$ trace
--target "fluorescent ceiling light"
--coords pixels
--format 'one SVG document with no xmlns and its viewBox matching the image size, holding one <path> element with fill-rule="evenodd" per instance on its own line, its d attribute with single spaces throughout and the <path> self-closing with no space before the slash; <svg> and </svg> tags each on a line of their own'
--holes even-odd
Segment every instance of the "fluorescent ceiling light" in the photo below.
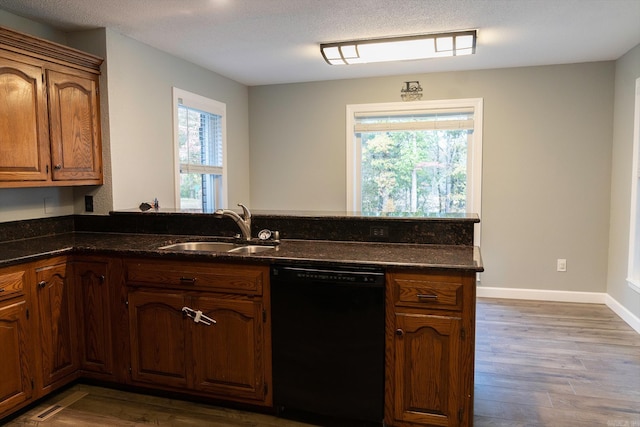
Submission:
<svg viewBox="0 0 640 427">
<path fill-rule="evenodd" d="M 321 52 L 326 62 L 331 65 L 345 65 L 375 62 L 400 61 L 452 56 L 475 54 L 477 30 L 466 31 L 387 38 L 325 43 L 320 45 Z"/>
</svg>

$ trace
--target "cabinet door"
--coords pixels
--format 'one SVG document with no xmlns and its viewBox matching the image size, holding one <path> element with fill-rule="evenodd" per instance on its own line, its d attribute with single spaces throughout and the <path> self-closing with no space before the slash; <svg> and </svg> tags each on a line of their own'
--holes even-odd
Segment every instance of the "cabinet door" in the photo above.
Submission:
<svg viewBox="0 0 640 427">
<path fill-rule="evenodd" d="M 265 370 L 265 350 L 263 320 L 263 307 L 261 302 L 249 300 L 227 299 L 210 296 L 202 296 L 192 299 L 192 308 L 200 311 L 217 321 L 209 327 L 198 322 L 192 324 L 192 339 L 195 375 L 194 388 L 219 395 L 229 399 L 258 403 L 264 401 L 266 393 Z"/>
<path fill-rule="evenodd" d="M 43 88 L 43 72 L 41 67 L 21 62 L 0 56 L 0 125 L 0 181 L 44 181 L 48 179 L 48 168 L 50 155 L 49 148 L 46 95 Z"/>
<path fill-rule="evenodd" d="M 108 264 L 104 262 L 75 262 L 74 267 L 75 288 L 78 294 L 78 308 L 80 336 L 80 361 L 82 370 L 108 374 L 112 373 L 113 360 L 110 306 L 110 299 L 109 284 L 107 279 L 108 271 Z"/>
<path fill-rule="evenodd" d="M 40 347 L 43 377 L 43 386 L 48 386 L 70 374 L 74 374 L 78 367 L 76 319 L 73 292 L 70 279 L 67 272 L 67 262 L 59 264 L 38 268 L 36 270 L 37 295 L 40 331 Z"/>
<path fill-rule="evenodd" d="M 188 324 L 181 310 L 184 305 L 184 296 L 179 293 L 156 292 L 141 290 L 135 290 L 128 293 L 131 358 L 131 373 L 133 381 L 184 388 L 188 385 L 187 370 L 187 361 L 191 358 L 187 343 L 187 332 Z"/>
<path fill-rule="evenodd" d="M 2 360 L 0 364 L 0 419 L 5 412 L 32 397 L 32 386 L 29 362 L 32 358 L 29 351 L 29 339 L 27 331 L 26 303 L 24 299 L 9 305 L 0 306 L 0 347 Z"/>
<path fill-rule="evenodd" d="M 52 176 L 53 181 L 68 180 L 97 180 L 102 181 L 101 149 L 97 87 L 98 87 L 98 77 L 90 74 L 84 75 L 69 74 L 48 70 L 47 75 L 48 83 L 51 153 L 53 167 Z"/>
<path fill-rule="evenodd" d="M 394 421 L 440 426 L 458 426 L 460 422 L 458 414 L 462 415 L 461 393 L 462 381 L 460 372 L 461 360 L 461 319 L 457 317 L 396 313 L 394 343 L 395 360 L 394 379 L 392 387 Z"/>
</svg>

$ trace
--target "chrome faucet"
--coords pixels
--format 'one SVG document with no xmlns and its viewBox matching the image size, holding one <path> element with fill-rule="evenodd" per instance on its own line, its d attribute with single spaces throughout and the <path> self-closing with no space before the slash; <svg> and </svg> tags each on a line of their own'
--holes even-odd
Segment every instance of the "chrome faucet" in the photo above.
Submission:
<svg viewBox="0 0 640 427">
<path fill-rule="evenodd" d="M 237 213 L 235 211 L 223 209 L 219 209 L 214 212 L 214 217 L 221 218 L 226 216 L 232 218 L 240 228 L 242 232 L 243 239 L 247 241 L 251 240 L 251 214 L 248 208 L 244 205 L 239 203 L 238 205 L 243 209 L 243 215 L 242 217 Z"/>
</svg>

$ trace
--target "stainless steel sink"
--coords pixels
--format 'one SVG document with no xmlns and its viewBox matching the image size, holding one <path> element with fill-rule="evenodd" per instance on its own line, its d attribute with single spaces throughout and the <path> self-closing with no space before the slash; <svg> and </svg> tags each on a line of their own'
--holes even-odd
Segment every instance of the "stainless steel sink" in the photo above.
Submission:
<svg viewBox="0 0 640 427">
<path fill-rule="evenodd" d="M 215 252 L 225 252 L 243 254 L 247 255 L 252 254 L 256 254 L 273 248 L 276 246 L 258 245 L 241 245 L 224 242 L 208 242 L 198 241 L 196 242 L 185 242 L 172 244 L 160 247 L 159 249 L 182 251 L 192 251 Z"/>
<path fill-rule="evenodd" d="M 159 248 L 160 249 L 174 250 L 191 251 L 198 251 L 221 252 L 226 252 L 238 246 L 232 243 L 222 242 L 206 242 L 200 241 L 198 242 L 189 242 L 177 243 L 164 246 Z"/>
<path fill-rule="evenodd" d="M 228 250 L 227 252 L 233 253 L 250 254 L 254 254 L 258 253 L 275 248 L 275 246 L 255 245 L 248 245 L 244 246 L 240 246 L 233 249 Z"/>
</svg>

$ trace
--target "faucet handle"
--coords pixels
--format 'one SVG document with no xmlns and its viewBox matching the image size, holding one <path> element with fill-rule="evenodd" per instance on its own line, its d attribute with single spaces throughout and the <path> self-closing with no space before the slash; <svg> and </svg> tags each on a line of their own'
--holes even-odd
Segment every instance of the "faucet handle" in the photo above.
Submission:
<svg viewBox="0 0 640 427">
<path fill-rule="evenodd" d="M 238 206 L 242 208 L 243 212 L 243 218 L 245 221 L 249 221 L 251 218 L 251 214 L 248 208 L 244 205 L 240 203 L 238 203 Z"/>
</svg>

